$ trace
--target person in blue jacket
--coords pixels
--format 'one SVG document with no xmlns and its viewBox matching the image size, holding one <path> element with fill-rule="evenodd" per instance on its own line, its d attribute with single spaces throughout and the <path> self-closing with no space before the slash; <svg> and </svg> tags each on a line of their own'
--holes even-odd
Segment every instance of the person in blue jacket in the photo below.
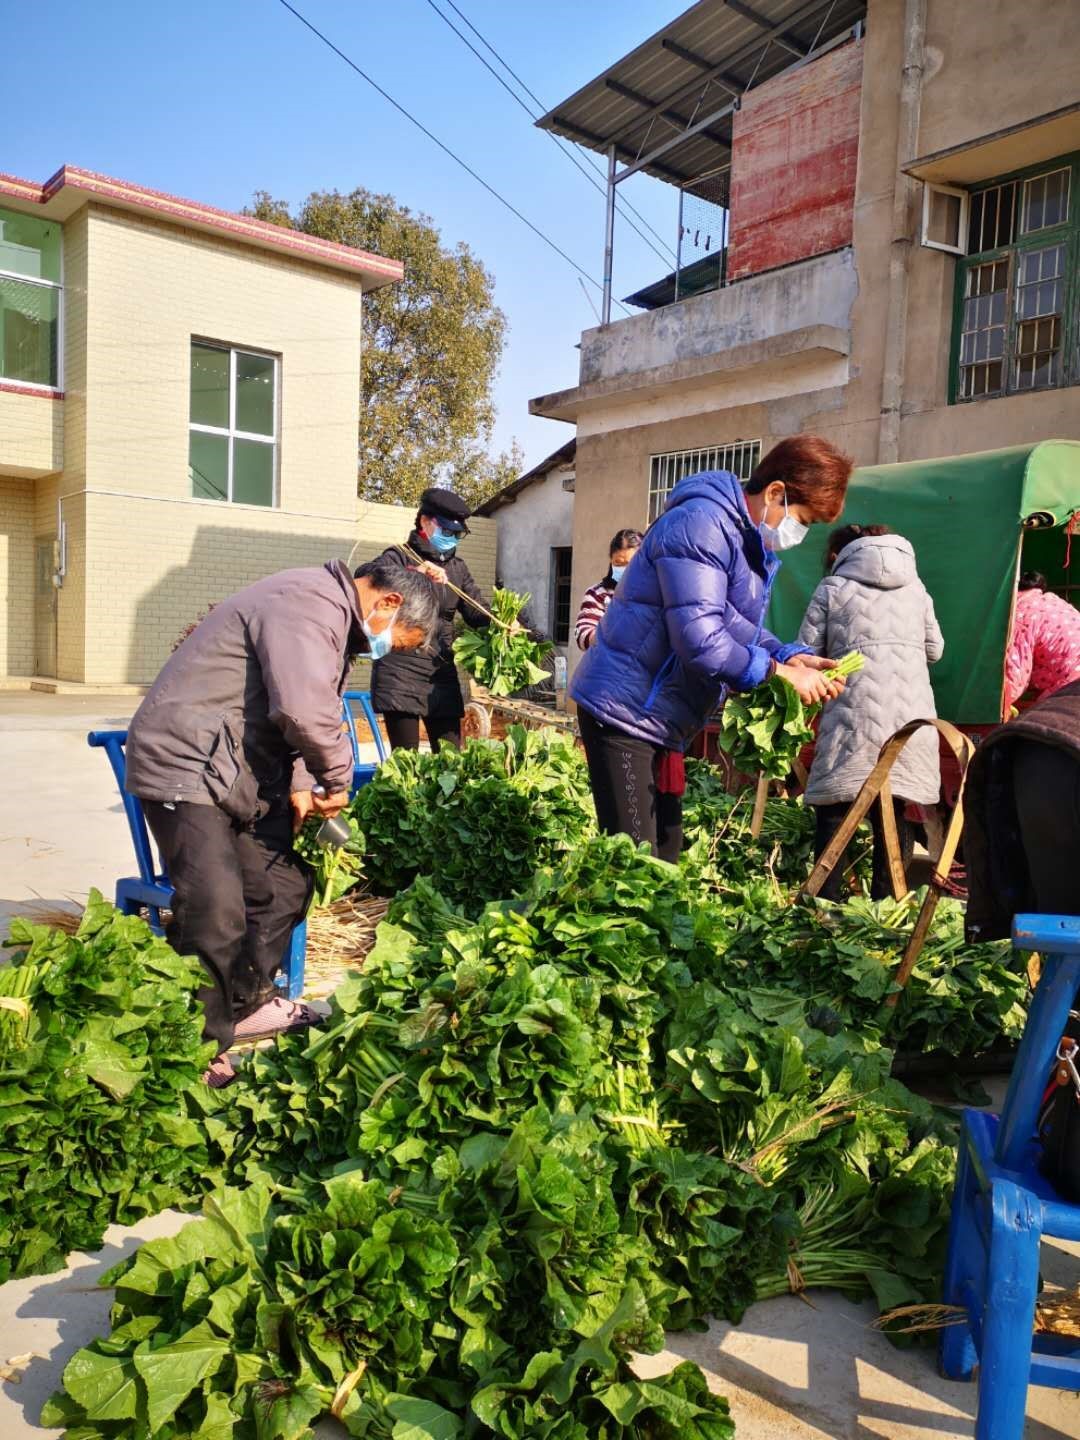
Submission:
<svg viewBox="0 0 1080 1440">
<path fill-rule="evenodd" d="M 779 442 L 744 484 L 729 472 L 705 472 L 680 481 L 625 572 L 571 684 L 600 828 L 648 843 L 659 857 L 674 862 L 681 847 L 682 752 L 729 690 L 748 691 L 776 674 L 788 681 L 808 704 L 839 694 L 843 682 L 826 680 L 822 673 L 834 663 L 797 644 L 783 644 L 763 627 L 763 619 L 779 563 L 776 553 L 800 543 L 812 522 L 834 523 L 842 510 L 853 461 L 824 439 L 803 434 Z"/>
</svg>

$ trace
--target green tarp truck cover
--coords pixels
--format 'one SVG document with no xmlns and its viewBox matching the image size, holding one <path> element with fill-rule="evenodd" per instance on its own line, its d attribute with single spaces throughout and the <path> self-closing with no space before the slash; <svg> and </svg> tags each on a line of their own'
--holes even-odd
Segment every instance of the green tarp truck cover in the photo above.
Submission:
<svg viewBox="0 0 1080 1440">
<path fill-rule="evenodd" d="M 862 468 L 854 472 L 840 523 L 882 524 L 913 543 L 920 575 L 932 596 L 946 642 L 944 657 L 931 671 L 939 715 L 960 724 L 990 724 L 1000 720 L 1004 661 L 1026 519 L 1039 515 L 1044 526 L 1064 527 L 1080 508 L 1080 442 L 1046 441 L 1036 444 L 941 459 Z M 784 641 L 794 639 L 812 592 L 823 576 L 823 557 L 830 526 L 815 526 L 800 548 L 784 553 L 769 612 L 769 627 Z"/>
</svg>

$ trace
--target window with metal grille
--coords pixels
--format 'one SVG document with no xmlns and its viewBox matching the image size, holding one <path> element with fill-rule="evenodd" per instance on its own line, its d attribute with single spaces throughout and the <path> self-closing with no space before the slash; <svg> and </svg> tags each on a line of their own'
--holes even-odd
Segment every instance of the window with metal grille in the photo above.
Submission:
<svg viewBox="0 0 1080 1440">
<path fill-rule="evenodd" d="M 654 521 L 663 510 L 673 488 L 680 480 L 703 471 L 722 470 L 733 473 L 742 480 L 748 479 L 761 454 L 760 439 L 701 449 L 669 452 L 652 456 L 650 462 L 649 495 L 649 522 Z"/>
<path fill-rule="evenodd" d="M 552 547 L 552 572 L 550 632 L 555 645 L 565 645 L 569 643 L 571 616 L 571 593 L 572 547 Z"/>
<path fill-rule="evenodd" d="M 967 255 L 958 266 L 952 400 L 967 401 L 1080 383 L 1080 283 L 1074 260 L 1080 240 L 1080 221 L 1074 196 L 1080 179 L 1080 156 L 1071 156 L 986 185 L 971 193 L 968 218 Z"/>
</svg>

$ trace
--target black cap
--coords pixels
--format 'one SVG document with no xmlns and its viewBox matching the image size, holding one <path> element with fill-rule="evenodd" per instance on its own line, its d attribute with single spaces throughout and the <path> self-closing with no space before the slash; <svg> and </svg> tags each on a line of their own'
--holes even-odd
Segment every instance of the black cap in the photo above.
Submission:
<svg viewBox="0 0 1080 1440">
<path fill-rule="evenodd" d="M 472 512 L 461 497 L 449 490 L 437 488 L 426 489 L 421 498 L 419 507 L 420 513 L 435 518 L 446 531 L 453 534 L 468 534 L 467 520 Z"/>
</svg>

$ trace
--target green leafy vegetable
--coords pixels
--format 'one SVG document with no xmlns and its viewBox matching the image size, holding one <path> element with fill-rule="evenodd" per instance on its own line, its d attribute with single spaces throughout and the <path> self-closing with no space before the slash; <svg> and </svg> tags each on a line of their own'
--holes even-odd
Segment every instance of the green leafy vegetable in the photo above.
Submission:
<svg viewBox="0 0 1080 1440">
<path fill-rule="evenodd" d="M 687 759 L 683 815 L 684 834 L 689 845 L 702 844 L 717 886 L 734 894 L 745 892 L 745 887 L 770 873 L 780 885 L 800 885 L 812 869 L 815 828 L 814 812 L 797 801 L 770 798 L 766 804 L 762 829 L 757 840 L 750 833 L 754 801 L 752 788 L 733 795 L 726 790 L 723 775 L 717 767 L 704 760 Z"/>
<path fill-rule="evenodd" d="M 129 1223 L 197 1193 L 209 1169 L 208 1134 L 213 1127 L 189 1094 L 214 1053 L 202 1036 L 202 1009 L 195 994 L 206 978 L 197 961 L 180 958 L 138 918 L 123 916 L 93 891 L 76 935 L 14 919 L 11 926 L 12 959 L 0 971 L 0 1184 L 0 1280 L 60 1268 L 70 1250 L 99 1248 L 109 1223 Z M 113 1404 L 126 1404 L 127 1386 L 118 1386 Z"/>
<path fill-rule="evenodd" d="M 805 705 L 793 687 L 781 677 L 775 677 L 746 694 L 730 694 L 724 702 L 718 743 L 741 773 L 748 775 L 764 774 L 772 779 L 783 780 L 788 776 L 801 750 L 813 740 L 812 722 L 821 705 Z M 826 672 L 827 677 L 848 677 L 862 669 L 864 659 L 858 652 L 852 652 L 841 659 L 833 671 Z"/>
<path fill-rule="evenodd" d="M 433 754 L 398 750 L 378 769 L 372 781 L 359 792 L 347 813 L 365 835 L 364 869 L 378 892 L 391 895 L 420 875 L 438 876 L 438 888 L 448 899 L 475 912 L 489 900 L 507 898 L 524 890 L 537 870 L 553 865 L 595 828 L 586 763 L 570 737 L 555 730 L 531 730 L 514 725 L 503 742 L 473 740 L 459 750 L 446 744 Z"/>
<path fill-rule="evenodd" d="M 534 640 L 524 629 L 511 631 L 531 596 L 496 588 L 492 593 L 492 612 L 499 623 L 476 629 L 467 629 L 454 641 L 455 662 L 494 696 L 507 696 L 542 681 L 547 673 L 541 663 L 554 647 L 550 642 Z"/>
</svg>

